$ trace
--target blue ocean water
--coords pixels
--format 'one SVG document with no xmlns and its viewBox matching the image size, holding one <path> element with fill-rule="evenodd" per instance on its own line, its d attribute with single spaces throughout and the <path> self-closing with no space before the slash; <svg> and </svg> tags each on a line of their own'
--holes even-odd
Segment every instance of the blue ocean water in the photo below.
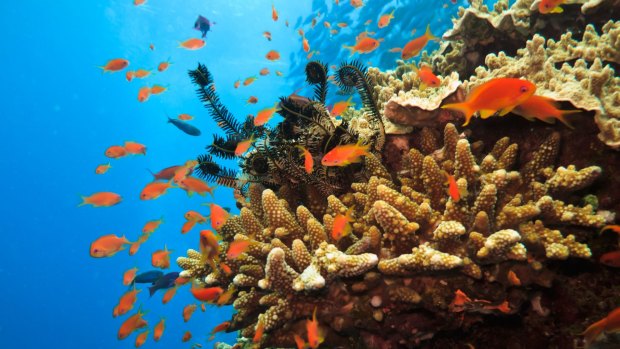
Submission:
<svg viewBox="0 0 620 349">
<path fill-rule="evenodd" d="M 115 336 L 124 317 L 113 319 L 112 309 L 126 288 L 121 282 L 122 272 L 135 266 L 142 271 L 150 270 L 150 253 L 166 246 L 173 251 L 171 270 L 179 270 L 173 260 L 198 245 L 197 228 L 185 235 L 179 234 L 185 212 L 191 208 L 207 213 L 202 204 L 212 198 L 188 197 L 178 188 L 154 201 L 139 201 L 140 190 L 153 178 L 147 169 L 155 171 L 197 157 L 219 130 L 197 98 L 186 71 L 203 62 L 212 71 L 221 100 L 239 120 L 304 86 L 303 68 L 308 61 L 296 29 L 303 28 L 316 58 L 330 65 L 351 58 L 385 69 L 393 68 L 398 55 L 387 50 L 406 44 L 415 28 L 420 36 L 429 23 L 438 36 L 451 26 L 450 18 L 464 2 L 412 0 L 366 0 L 364 6 L 356 10 L 346 1 L 297 1 L 273 0 L 281 18 L 275 23 L 271 17 L 272 1 L 258 0 L 173 1 L 150 0 L 143 6 L 134 6 L 131 0 L 87 1 L 0 1 L 1 56 L 2 78 L 0 140 L 3 152 L 0 162 L 3 182 L 0 228 L 4 242 L 0 254 L 0 279 L 4 281 L 0 293 L 0 348 L 130 348 L 136 335 L 119 342 Z M 150 336 L 145 347 L 189 347 L 194 343 L 204 344 L 212 327 L 230 318 L 232 307 L 208 307 L 206 314 L 198 310 L 189 323 L 182 322 L 182 307 L 195 301 L 184 287 L 168 305 L 161 305 L 162 292 L 149 299 L 147 290 L 140 292 L 137 305 L 148 311 L 149 329 L 165 316 L 167 328 L 161 341 L 155 344 Z M 89 257 L 89 243 L 101 235 L 118 234 L 135 241 L 146 221 L 163 217 L 165 222 L 133 257 L 122 251 L 112 258 L 96 259 Z M 123 72 L 104 75 L 98 67 L 117 56 L 130 60 L 129 69 L 155 69 L 159 62 L 170 59 L 170 70 L 127 83 Z M 178 48 L 178 42 L 201 34 L 192 27 L 199 13 L 215 22 L 202 50 L 188 51 Z M 106 147 L 132 140 L 148 145 L 147 155 L 109 161 L 103 154 Z M 376 31 L 375 37 L 386 39 L 372 54 L 351 56 L 341 45 L 354 45 L 356 35 L 365 30 Z M 123 202 L 110 208 L 77 207 L 81 196 L 100 191 L 112 191 L 123 195 Z M 197 118 L 191 122 L 203 131 L 202 137 L 189 137 L 166 122 L 166 115 L 175 116 L 184 112 Z M 139 87 L 159 83 L 169 89 L 141 104 L 136 100 Z M 233 88 L 234 81 L 255 75 L 266 66 L 272 71 L 248 87 Z M 231 189 L 217 188 L 215 201 L 222 206 L 235 207 Z M 396 7 L 395 18 L 388 28 L 376 29 L 376 20 Z M 324 23 L 346 22 L 348 27 L 331 36 Z M 112 167 L 106 175 L 94 175 L 95 166 L 111 161 Z M 283 57 L 275 63 L 265 59 L 265 54 L 275 48 Z M 234 342 L 235 333 L 217 335 L 216 341 Z M 181 343 L 181 336 L 188 329 L 195 336 L 189 343 Z M 258 96 L 257 105 L 245 105 L 248 96 Z M 273 40 L 268 42 L 261 33 L 271 31 Z M 330 104 L 343 98 L 334 94 L 329 97 Z M 275 69 L 283 72 L 283 77 L 274 76 Z M 311 96 L 309 88 L 298 93 Z M 315 28 L 311 27 L 312 18 L 318 18 Z M 366 30 L 363 22 L 373 20 Z M 427 49 L 438 47 L 433 41 Z"/>
</svg>

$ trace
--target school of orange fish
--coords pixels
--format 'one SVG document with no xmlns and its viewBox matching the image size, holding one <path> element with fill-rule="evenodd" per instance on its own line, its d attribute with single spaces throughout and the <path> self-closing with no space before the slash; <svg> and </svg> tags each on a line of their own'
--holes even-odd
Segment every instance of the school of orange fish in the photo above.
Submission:
<svg viewBox="0 0 620 349">
<path fill-rule="evenodd" d="M 559 109 L 551 99 L 535 95 L 536 86 L 527 80 L 515 78 L 497 78 L 480 85 L 469 93 L 464 102 L 443 105 L 442 108 L 456 111 L 464 114 L 466 126 L 477 111 L 483 120 L 497 114 L 501 116 L 511 112 L 530 120 L 536 119 L 552 124 L 556 119 L 571 127 L 564 116 L 578 111 Z M 154 180 L 146 184 L 140 194 L 140 200 L 156 200 L 172 188 L 180 188 L 189 194 L 212 195 L 215 187 L 192 175 L 197 162 L 190 159 L 183 164 L 165 168 L 153 174 Z M 133 256 L 164 221 L 160 219 L 146 222 L 139 237 L 133 242 L 113 234 L 99 237 L 90 245 L 90 255 L 95 258 L 110 257 L 129 246 L 129 254 Z M 359 143 L 339 145 L 323 156 L 321 166 L 344 166 L 359 162 L 368 152 L 369 146 Z M 229 214 L 225 209 L 214 203 L 209 203 L 210 213 L 207 217 L 192 209 L 184 215 L 186 221 L 181 228 L 182 235 L 188 233 L 198 224 L 205 224 L 209 221 L 216 232 L 225 224 Z M 141 309 L 123 321 L 118 332 L 118 340 L 125 339 L 134 332 L 144 329 L 135 337 L 135 348 L 145 343 L 150 332 L 147 321 L 143 317 L 144 313 Z M 206 229 L 199 232 L 200 248 L 204 262 L 215 266 L 217 262 L 224 271 L 231 269 L 219 259 L 219 236 L 211 230 Z M 138 269 L 132 268 L 123 273 L 123 284 L 132 288 L 121 296 L 113 311 L 113 317 L 125 315 L 133 309 L 140 291 L 133 282 Z M 229 302 L 235 290 L 225 291 L 218 287 L 200 288 L 192 284 L 190 292 L 199 303 L 203 312 L 206 304 L 221 306 Z M 424 34 L 409 41 L 401 48 L 391 48 L 388 52 L 400 53 L 400 58 L 406 61 L 418 56 L 430 40 L 438 40 L 428 25 Z M 583 333 L 588 343 L 605 331 L 616 331 L 620 329 L 620 307 L 589 327 Z M 293 335 L 298 348 L 317 348 L 324 340 L 320 332 L 315 310 L 313 318 L 307 320 L 305 341 L 301 335 Z M 358 35 L 353 45 L 342 45 L 352 54 L 367 54 L 377 49 L 383 40 L 371 37 L 376 33 L 365 30 Z M 146 145 L 127 140 L 123 145 L 112 145 L 105 150 L 104 155 L 111 159 L 147 154 Z M 119 204 L 123 200 L 119 194 L 111 192 L 99 192 L 83 197 L 80 206 L 107 207 Z M 451 306 L 456 312 L 468 307 L 494 308 L 503 312 L 505 304 L 491 306 L 483 300 L 472 300 L 458 289 Z M 435 75 L 429 66 L 416 66 L 414 62 L 412 66 L 420 82 L 420 89 L 441 86 L 441 78 Z M 351 211 L 335 216 L 331 237 L 338 240 L 351 233 Z M 166 248 L 152 252 L 151 263 L 154 268 L 169 269 L 171 251 Z M 142 86 L 138 92 L 138 102 L 145 102 L 153 95 L 158 95 L 166 91 L 167 87 L 160 85 Z M 272 119 L 278 109 L 278 103 L 257 112 L 253 122 L 255 126 L 264 125 Z M 120 72 L 129 66 L 129 60 L 115 57 L 101 67 L 104 73 Z M 235 259 L 253 244 L 246 241 L 231 242 L 226 258 Z M 542 0 L 539 4 L 540 13 L 560 13 L 563 0 Z M 170 301 L 180 287 L 192 281 L 178 276 L 171 288 L 167 289 L 162 298 L 164 305 Z M 620 269 L 620 250 L 604 254 L 600 259 L 600 263 Z M 307 149 L 299 145 L 303 160 L 301 164 L 307 173 L 312 173 L 315 166 L 313 156 Z M 206 46 L 205 39 L 191 38 L 179 43 L 179 47 L 188 50 L 199 50 Z M 458 201 L 461 195 L 454 177 L 446 173 L 447 191 L 454 201 Z M 329 111 L 334 118 L 353 106 L 352 98 L 335 103 Z M 321 52 L 313 51 L 302 27 L 296 30 L 301 38 L 301 49 L 308 54 L 307 59 Z M 125 73 L 126 81 L 149 78 L 151 70 L 137 69 Z M 377 23 L 377 29 L 387 28 L 395 17 L 395 8 L 391 12 L 381 15 Z M 255 140 L 251 138 L 238 143 L 235 155 L 241 157 L 251 148 Z M 159 341 L 165 331 L 165 322 L 162 318 L 153 328 L 153 341 Z M 331 23 L 324 20 L 324 26 L 333 35 L 338 34 L 338 28 L 348 27 L 346 22 Z M 183 320 L 187 323 L 198 306 L 190 303 L 183 310 Z M 234 88 L 251 85 L 258 77 L 253 76 L 234 82 Z M 211 330 L 209 340 L 213 339 L 216 333 L 224 331 L 231 325 L 226 321 Z M 113 166 L 109 163 L 96 166 L 95 173 L 102 176 Z M 270 61 L 280 60 L 280 52 L 271 49 L 264 57 Z M 172 62 L 168 59 L 157 66 L 158 73 L 165 72 Z M 258 343 L 264 331 L 260 323 L 252 341 Z M 608 225 L 601 232 L 609 230 L 620 235 L 620 225 Z M 362 0 L 349 0 L 354 10 L 365 5 Z M 276 7 L 272 4 L 271 18 L 277 22 L 279 17 Z M 193 115 L 179 114 L 177 118 L 184 121 L 194 120 Z M 266 67 L 259 70 L 259 76 L 270 75 L 270 70 Z M 182 337 L 183 342 L 189 341 L 193 335 L 188 330 Z M 258 97 L 249 96 L 247 104 L 258 104 Z M 147 0 L 132 0 L 135 6 L 145 5 Z M 261 35 L 271 42 L 272 34 L 266 30 Z M 311 29 L 316 25 L 320 13 L 312 20 Z M 521 281 L 514 274 L 511 282 L 517 284 Z M 276 76 L 283 76 L 282 71 L 275 71 Z M 366 20 L 364 26 L 370 25 L 373 20 Z M 203 347 L 198 342 L 191 347 Z M 151 43 L 149 49 L 156 50 Z"/>
</svg>

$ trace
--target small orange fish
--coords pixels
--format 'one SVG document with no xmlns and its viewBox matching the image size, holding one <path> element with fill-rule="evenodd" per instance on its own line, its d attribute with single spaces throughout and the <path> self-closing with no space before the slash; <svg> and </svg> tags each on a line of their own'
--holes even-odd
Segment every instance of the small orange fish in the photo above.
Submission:
<svg viewBox="0 0 620 349">
<path fill-rule="evenodd" d="M 337 34 L 338 32 L 339 31 L 335 29 L 331 29 L 333 30 L 330 30 L 330 34 L 333 35 Z"/>
<path fill-rule="evenodd" d="M 280 59 L 280 55 L 278 51 L 274 50 L 272 50 L 268 52 L 265 57 L 269 60 L 272 61 L 276 61 Z"/>
<path fill-rule="evenodd" d="M 465 116 L 465 122 L 463 126 L 468 125 L 472 116 L 476 111 L 480 111 L 481 118 L 485 119 L 498 112 L 500 116 L 505 115 L 513 110 L 517 106 L 525 101 L 536 92 L 536 85 L 526 80 L 513 78 L 496 78 L 486 82 L 472 90 L 467 96 L 465 102 L 449 104 L 444 105 L 440 108 L 456 110 L 462 112 Z"/>
<path fill-rule="evenodd" d="M 521 281 L 518 277 L 514 271 L 510 270 L 507 274 L 507 279 L 512 286 L 521 286 Z"/>
<path fill-rule="evenodd" d="M 256 104 L 258 102 L 258 98 L 254 96 L 250 96 L 246 102 L 246 104 Z"/>
<path fill-rule="evenodd" d="M 236 289 L 233 284 L 226 292 L 225 292 L 218 297 L 216 304 L 219 306 L 225 305 L 229 303 L 233 296 L 236 291 Z"/>
<path fill-rule="evenodd" d="M 319 323 L 316 317 L 317 308 L 315 307 L 312 320 L 306 320 L 306 327 L 308 339 L 308 343 L 309 347 L 314 349 L 318 348 L 321 343 L 325 340 L 324 334 L 319 327 Z"/>
<path fill-rule="evenodd" d="M 254 141 L 253 134 L 249 139 L 241 141 L 237 144 L 234 154 L 239 157 L 244 155 L 243 154 L 248 151 Z M 260 126 L 259 125 L 255 125 L 258 126 Z M 256 120 L 255 123 L 256 124 Z"/>
<path fill-rule="evenodd" d="M 194 118 L 194 117 L 188 114 L 179 114 L 177 118 L 180 120 L 189 121 L 189 120 L 193 120 Z"/>
<path fill-rule="evenodd" d="M 600 230 L 600 234 L 601 233 L 606 230 L 611 230 L 619 234 L 620 234 L 620 225 L 606 225 Z"/>
<path fill-rule="evenodd" d="M 119 237 L 113 234 L 108 234 L 110 235 L 105 235 L 98 238 L 90 244 L 90 256 L 95 258 L 110 257 L 120 251 L 124 249 L 124 245 L 130 244 L 130 243 L 125 236 Z"/>
<path fill-rule="evenodd" d="M 209 341 L 213 340 L 216 333 L 227 330 L 230 326 L 232 324 L 228 321 L 226 321 L 216 326 L 210 333 Z"/>
<path fill-rule="evenodd" d="M 254 119 L 254 126 L 261 126 L 267 123 L 274 115 L 277 110 L 277 103 L 272 107 L 263 109 L 259 111 Z"/>
<path fill-rule="evenodd" d="M 192 337 L 192 335 L 190 331 L 186 331 L 183 336 L 182 338 L 182 342 L 188 342 Z"/>
<path fill-rule="evenodd" d="M 140 195 L 140 200 L 153 200 L 158 198 L 162 195 L 165 194 L 168 189 L 173 187 L 171 181 L 167 182 L 154 181 L 154 182 L 149 183 L 145 186 Z"/>
<path fill-rule="evenodd" d="M 167 290 L 166 291 L 163 296 L 162 301 L 163 304 L 167 304 L 175 295 L 178 288 L 177 286 L 173 287 L 172 287 Z"/>
<path fill-rule="evenodd" d="M 304 30 L 301 28 L 298 29 L 298 34 L 303 37 L 305 34 Z"/>
<path fill-rule="evenodd" d="M 124 147 L 116 145 L 115 145 L 108 147 L 104 153 L 105 156 L 109 158 L 113 158 L 115 159 L 123 157 L 127 155 L 128 153 L 126 149 Z"/>
<path fill-rule="evenodd" d="M 450 311 L 455 312 L 460 312 L 464 311 L 464 306 L 472 301 L 464 292 L 459 289 L 456 289 L 454 298 L 452 301 L 449 306 Z"/>
<path fill-rule="evenodd" d="M 268 75 L 270 73 L 269 69 L 265 67 L 266 68 L 262 68 L 259 72 L 259 75 L 264 76 Z"/>
<path fill-rule="evenodd" d="M 211 221 L 212 226 L 216 231 L 221 229 L 225 224 L 230 214 L 227 211 L 217 204 L 213 203 L 209 204 L 210 208 L 210 213 L 209 218 Z"/>
<path fill-rule="evenodd" d="M 105 174 L 111 167 L 110 163 L 106 164 L 104 164 L 98 165 L 95 171 L 96 174 Z"/>
<path fill-rule="evenodd" d="M 314 162 L 313 158 L 310 152 L 304 147 L 300 145 L 297 145 L 297 148 L 301 150 L 304 158 L 304 167 L 305 171 L 309 174 L 313 172 Z"/>
<path fill-rule="evenodd" d="M 108 61 L 104 66 L 100 66 L 99 68 L 103 69 L 103 73 L 112 72 L 117 72 L 122 70 L 128 66 L 129 65 L 129 61 L 125 59 L 120 58 L 116 58 Z"/>
<path fill-rule="evenodd" d="M 563 9 L 558 5 L 564 4 L 567 0 L 541 0 L 538 7 L 539 11 L 542 14 L 555 13 L 562 13 Z"/>
<path fill-rule="evenodd" d="M 345 28 L 348 27 L 348 24 L 344 22 L 340 22 L 336 24 L 337 26 L 341 28 Z"/>
<path fill-rule="evenodd" d="M 353 96 L 351 96 L 345 101 L 336 102 L 330 111 L 330 115 L 333 117 L 339 116 L 346 110 L 355 104 L 351 102 L 353 97 Z"/>
<path fill-rule="evenodd" d="M 354 46 L 343 45 L 343 48 L 350 49 L 350 55 L 354 55 L 356 52 L 362 54 L 371 52 L 378 48 L 382 39 L 379 40 L 365 36 L 358 40 Z"/>
<path fill-rule="evenodd" d="M 163 223 L 163 217 L 157 220 L 153 220 L 147 221 L 143 227 L 142 232 L 142 233 L 146 234 L 150 234 L 157 230 L 159 226 Z"/>
<path fill-rule="evenodd" d="M 259 320 L 255 329 L 255 333 L 253 337 L 253 343 L 259 343 L 263 335 L 264 331 L 264 323 Z"/>
<path fill-rule="evenodd" d="M 197 222 L 198 223 L 202 223 L 206 222 L 207 218 L 203 216 L 203 215 L 196 211 L 190 210 L 185 213 L 184 218 L 189 221 Z"/>
<path fill-rule="evenodd" d="M 119 329 L 117 337 L 120 340 L 127 338 L 130 334 L 139 329 L 148 326 L 148 322 L 143 319 L 144 314 L 139 310 L 137 313 L 127 318 L 123 323 Z"/>
<path fill-rule="evenodd" d="M 387 27 L 390 23 L 390 22 L 394 17 L 395 8 L 389 14 L 385 14 L 381 16 L 377 24 L 378 27 L 381 28 Z"/>
<path fill-rule="evenodd" d="M 244 80 L 243 85 L 246 86 L 250 85 L 251 84 L 256 80 L 257 80 L 257 77 L 253 76 L 251 77 L 249 77 Z"/>
<path fill-rule="evenodd" d="M 368 20 L 364 22 L 365 27 L 366 26 L 372 23 L 372 19 L 368 19 Z"/>
<path fill-rule="evenodd" d="M 363 145 L 359 142 L 355 144 L 351 144 L 341 145 L 337 146 L 326 154 L 324 156 L 321 161 L 322 166 L 346 166 L 352 163 L 356 163 L 361 162 L 361 157 L 368 155 L 369 145 Z"/>
<path fill-rule="evenodd" d="M 179 45 L 180 48 L 184 48 L 190 50 L 197 50 L 205 46 L 206 42 L 204 40 L 195 38 L 191 38 L 183 42 L 180 42 Z"/>
<path fill-rule="evenodd" d="M 197 222 L 195 221 L 188 221 L 183 224 L 181 231 L 182 234 L 186 234 L 187 233 L 193 229 Z"/>
<path fill-rule="evenodd" d="M 145 0 L 133 0 L 133 2 L 134 6 L 138 6 L 146 4 L 147 1 Z"/>
<path fill-rule="evenodd" d="M 231 243 L 230 242 L 229 248 L 227 252 L 227 258 L 230 260 L 236 259 L 240 255 L 245 252 L 247 251 L 251 244 L 251 242 L 246 240 L 236 240 Z"/>
<path fill-rule="evenodd" d="M 277 21 L 279 17 L 278 18 L 278 13 L 276 9 L 275 8 L 274 4 L 272 2 L 272 17 L 273 21 Z"/>
<path fill-rule="evenodd" d="M 123 285 L 127 286 L 131 284 L 135 278 L 138 268 L 136 267 L 133 268 L 128 270 L 124 272 L 123 277 Z"/>
<path fill-rule="evenodd" d="M 616 250 L 618 251 L 614 251 L 608 252 L 602 255 L 599 260 L 601 264 L 603 264 L 607 266 L 616 268 L 620 268 L 620 250 Z"/>
<path fill-rule="evenodd" d="M 342 238 L 349 235 L 351 232 L 351 227 L 350 222 L 353 222 L 354 220 L 351 215 L 352 211 L 352 208 L 349 208 L 344 215 L 339 213 L 334 219 L 331 234 L 332 239 L 338 241 Z"/>
<path fill-rule="evenodd" d="M 617 332 L 620 328 L 620 307 L 613 310 L 604 318 L 594 323 L 587 328 L 582 334 L 585 338 L 586 348 L 596 339 L 604 332 Z"/>
<path fill-rule="evenodd" d="M 150 331 L 146 330 L 138 334 L 135 340 L 135 347 L 138 348 L 142 346 L 145 342 L 148 336 L 149 332 Z"/>
<path fill-rule="evenodd" d="M 160 94 L 166 91 L 167 89 L 168 88 L 160 85 L 153 85 L 150 89 L 150 93 L 155 95 Z"/>
<path fill-rule="evenodd" d="M 211 302 L 218 298 L 224 291 L 221 287 L 216 287 L 202 288 L 192 287 L 190 290 L 194 297 L 198 300 L 204 302 Z"/>
<path fill-rule="evenodd" d="M 201 310 L 202 312 L 206 312 L 206 307 L 205 303 L 201 303 Z"/>
<path fill-rule="evenodd" d="M 228 276 L 232 274 L 232 269 L 228 265 L 224 263 L 220 263 L 220 267 L 224 273 Z"/>
<path fill-rule="evenodd" d="M 163 317 L 156 325 L 154 328 L 153 338 L 155 341 L 159 341 L 161 338 L 165 329 L 165 320 Z"/>
<path fill-rule="evenodd" d="M 401 53 L 401 57 L 404 61 L 414 57 L 418 55 L 424 47 L 425 47 L 429 40 L 438 40 L 440 39 L 433 35 L 430 29 L 430 25 L 427 25 L 425 34 L 408 42 L 403 48 Z"/>
<path fill-rule="evenodd" d="M 318 51 L 314 50 L 310 52 L 306 57 L 309 61 L 313 56 L 314 54 L 318 54 L 317 55 L 321 53 Z"/>
<path fill-rule="evenodd" d="M 121 202 L 122 198 L 120 195 L 112 192 L 98 192 L 88 196 L 82 196 L 82 202 L 78 206 L 78 207 L 90 204 L 94 207 L 107 207 L 115 205 Z"/>
<path fill-rule="evenodd" d="M 153 252 L 151 258 L 152 266 L 157 268 L 166 269 L 170 267 L 170 255 L 172 251 L 167 250 L 167 246 L 165 246 L 164 250 L 157 250 Z"/>
<path fill-rule="evenodd" d="M 188 322 L 193 314 L 197 308 L 197 305 L 195 304 L 190 304 L 185 306 L 182 313 L 184 321 L 184 322 Z"/>
<path fill-rule="evenodd" d="M 175 285 L 180 286 L 184 285 L 188 283 L 192 280 L 191 278 L 181 277 L 177 277 L 175 280 Z"/>
<path fill-rule="evenodd" d="M 557 108 L 557 104 L 553 99 L 541 96 L 533 95 L 525 101 L 514 108 L 512 112 L 525 118 L 532 122 L 534 118 L 547 123 L 553 123 L 556 119 L 560 121 L 568 127 L 574 130 L 574 127 L 566 120 L 565 115 L 582 112 L 579 110 L 561 110 Z"/>
<path fill-rule="evenodd" d="M 449 186 L 448 191 L 451 198 L 454 202 L 458 202 L 460 199 L 460 192 L 454 176 L 447 173 L 444 175 L 446 175 L 447 181 Z"/>
<path fill-rule="evenodd" d="M 135 290 L 135 284 L 133 290 L 128 291 L 122 295 L 117 306 L 118 315 L 123 315 L 132 310 L 137 299 L 137 294 L 142 290 Z"/>
<path fill-rule="evenodd" d="M 263 34 L 264 37 L 269 41 L 273 40 L 272 39 L 272 35 L 269 31 L 265 31 Z"/>
<path fill-rule="evenodd" d="M 152 51 L 154 51 L 155 47 L 153 43 L 150 43 L 149 45 L 149 49 Z"/>
<path fill-rule="evenodd" d="M 167 70 L 169 68 L 170 62 L 168 61 L 162 61 L 164 62 L 160 62 L 157 69 L 158 69 L 159 72 L 163 72 Z"/>
<path fill-rule="evenodd" d="M 276 71 L 275 74 L 280 77 L 284 76 L 282 75 L 284 74 L 280 71 Z"/>
<path fill-rule="evenodd" d="M 394 47 L 396 48 L 392 48 L 387 51 L 393 53 L 401 52 L 402 50 L 402 48 L 398 47 Z"/>
<path fill-rule="evenodd" d="M 151 73 L 152 72 L 144 69 L 139 69 L 135 71 L 134 72 L 134 77 L 139 78 L 144 78 L 148 77 Z"/>
<path fill-rule="evenodd" d="M 136 142 L 130 141 L 126 141 L 124 145 L 125 150 L 126 149 L 127 153 L 135 155 L 138 154 L 146 155 L 146 151 L 147 149 L 145 145 Z"/>
<path fill-rule="evenodd" d="M 126 80 L 129 82 L 131 82 L 135 76 L 134 72 L 132 71 L 127 71 L 125 75 Z"/>
<path fill-rule="evenodd" d="M 487 305 L 483 306 L 483 309 L 490 310 L 497 310 L 505 314 L 510 313 L 511 309 L 510 308 L 509 303 L 507 300 L 498 305 Z"/>
<path fill-rule="evenodd" d="M 192 193 L 196 193 L 201 196 L 205 196 L 206 192 L 213 196 L 213 192 L 216 188 L 215 186 L 211 187 L 202 179 L 190 176 L 186 176 L 185 178 L 181 179 L 178 183 L 180 188 L 187 191 L 187 192 L 190 197 Z"/>
<path fill-rule="evenodd" d="M 150 96 L 151 92 L 151 88 L 147 86 L 143 86 L 145 87 L 141 87 L 138 93 L 138 97 L 137 97 L 139 102 L 144 102 L 148 100 Z"/>
<path fill-rule="evenodd" d="M 141 244 L 141 242 L 135 242 L 130 245 L 129 254 L 130 256 L 135 255 L 138 251 Z"/>
<path fill-rule="evenodd" d="M 358 8 L 363 6 L 364 5 L 362 0 L 350 0 L 350 4 L 355 8 Z"/>
<path fill-rule="evenodd" d="M 425 65 L 423 65 L 418 68 L 413 63 L 413 68 L 419 78 L 421 82 L 420 85 L 420 89 L 424 91 L 427 86 L 434 87 L 440 87 L 441 83 L 440 79 L 433 73 L 431 68 Z"/>
<path fill-rule="evenodd" d="M 214 235 L 212 231 L 208 230 L 202 230 L 200 233 L 200 250 L 203 255 L 207 260 L 211 260 L 219 255 L 219 245 L 218 238 Z"/>
<path fill-rule="evenodd" d="M 299 335 L 295 334 L 294 333 L 293 337 L 296 344 L 297 349 L 306 349 L 306 345 L 305 342 Z"/>
</svg>

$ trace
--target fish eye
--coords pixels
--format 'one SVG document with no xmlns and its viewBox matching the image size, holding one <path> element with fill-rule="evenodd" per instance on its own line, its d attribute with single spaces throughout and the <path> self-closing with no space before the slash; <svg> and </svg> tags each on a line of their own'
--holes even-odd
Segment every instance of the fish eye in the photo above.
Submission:
<svg viewBox="0 0 620 349">
<path fill-rule="evenodd" d="M 527 92 L 529 89 L 525 86 L 521 86 L 520 88 L 520 92 L 523 93 Z"/>
</svg>

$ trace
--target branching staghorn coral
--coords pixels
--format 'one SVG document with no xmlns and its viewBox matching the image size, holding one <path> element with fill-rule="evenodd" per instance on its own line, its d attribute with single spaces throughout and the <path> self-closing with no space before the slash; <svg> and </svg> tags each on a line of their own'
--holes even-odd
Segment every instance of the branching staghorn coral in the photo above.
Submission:
<svg viewBox="0 0 620 349">
<path fill-rule="evenodd" d="M 434 138 L 425 142 L 427 150 L 413 148 L 403 159 L 402 170 L 394 178 L 373 155 L 366 158 L 364 166 L 371 179 L 353 183 L 350 190 L 338 196 L 327 197 L 325 213 L 318 216 L 301 203 L 281 199 L 274 191 L 252 183 L 248 192 L 249 199 L 238 216 L 231 217 L 218 233 L 223 237 L 218 258 L 232 269 L 230 276 L 216 263 L 216 269 L 196 263 L 200 256 L 193 250 L 176 262 L 185 270 L 180 275 L 195 277 L 204 285 L 238 289 L 232 301 L 236 311 L 229 331 L 240 330 L 242 337 L 252 338 L 260 323 L 266 332 L 259 341 L 260 347 L 294 347 L 293 334 L 303 335 L 306 321 L 315 309 L 326 340 L 322 347 L 376 347 L 383 344 L 411 347 L 431 338 L 438 332 L 462 328 L 469 321 L 485 321 L 483 314 L 503 315 L 518 313 L 527 298 L 526 288 L 543 289 L 550 285 L 543 278 L 549 260 L 563 260 L 569 258 L 590 258 L 591 252 L 583 239 L 572 234 L 576 229 L 593 234 L 607 222 L 607 216 L 595 213 L 591 206 L 580 207 L 560 199 L 593 183 L 602 171 L 596 166 L 578 170 L 572 167 L 553 169 L 560 142 L 559 134 L 552 133 L 517 171 L 518 146 L 504 137 L 484 156 L 474 157 L 468 139 L 461 139 L 453 124 L 445 126 L 443 145 Z M 336 216 L 350 210 L 353 218 L 352 233 L 337 240 L 331 234 Z M 253 242 L 246 252 L 233 261 L 226 258 L 227 245 L 236 240 L 248 240 Z M 446 173 L 454 176 L 460 194 L 458 198 L 448 193 L 444 184 Z M 520 278 L 519 285 L 505 281 L 508 270 Z M 469 301 L 456 304 L 457 289 L 468 295 Z"/>
</svg>

